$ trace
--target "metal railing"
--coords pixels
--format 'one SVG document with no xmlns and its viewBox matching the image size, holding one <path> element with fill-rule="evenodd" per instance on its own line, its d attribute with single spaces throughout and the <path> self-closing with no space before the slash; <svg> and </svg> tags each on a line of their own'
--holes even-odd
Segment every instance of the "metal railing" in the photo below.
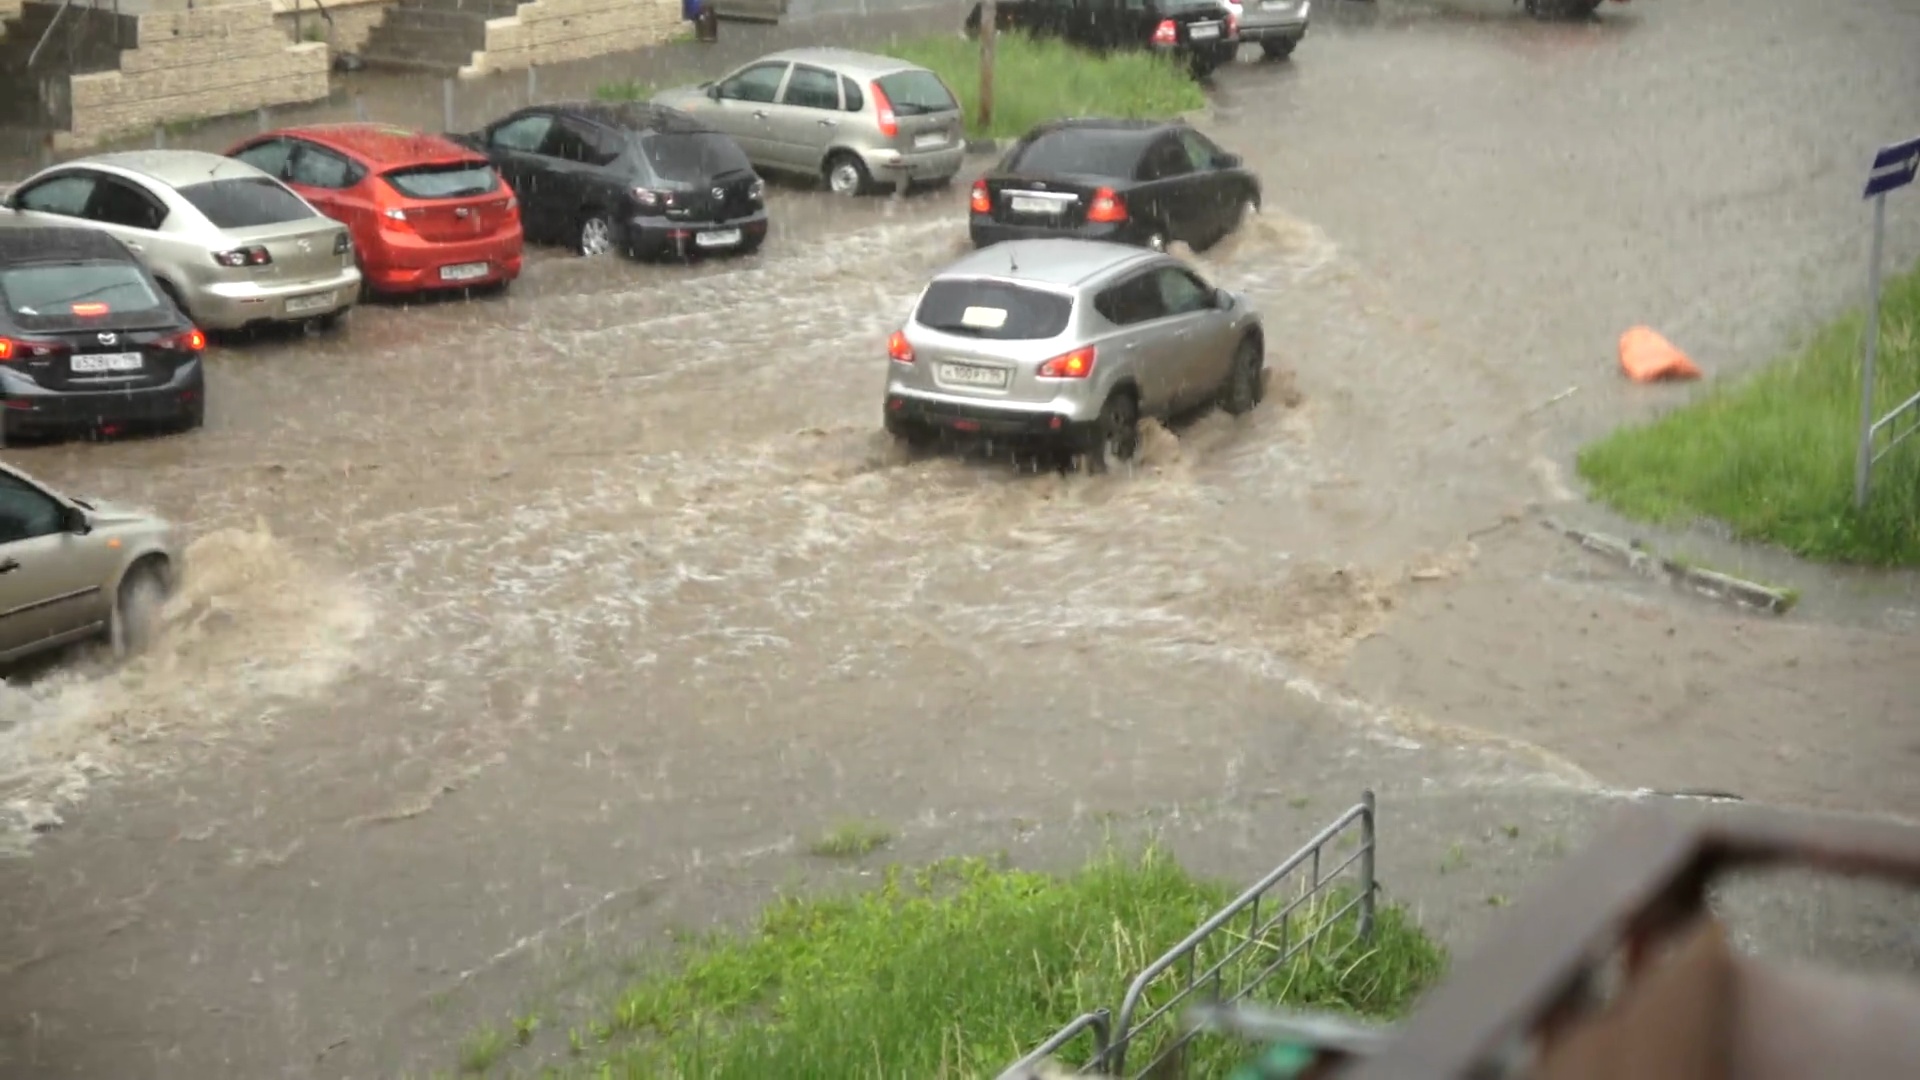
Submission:
<svg viewBox="0 0 1920 1080">
<path fill-rule="evenodd" d="M 1002 1073 L 999 1080 L 1031 1080 L 1034 1070 L 1085 1031 L 1094 1031 L 1095 1052 L 1078 1071 L 1137 1079 L 1173 1062 L 1203 1030 L 1180 1023 L 1183 1005 L 1206 1004 L 1227 1005 L 1246 999 L 1303 952 L 1319 943 L 1329 930 L 1351 917 L 1355 925 L 1354 942 L 1371 938 L 1374 923 L 1376 822 L 1374 793 L 1366 791 L 1359 802 L 1345 811 L 1302 847 L 1134 977 L 1109 1029 L 1105 1010 L 1082 1015 Z M 1357 832 L 1358 848 L 1335 864 L 1329 848 Z M 1128 1052 L 1140 1045 L 1154 1056 L 1136 1071 L 1127 1071 Z M 1290 900 L 1275 897 L 1282 883 L 1298 882 L 1300 887 Z M 1330 915 L 1325 912 L 1329 898 L 1344 899 Z M 1296 934 L 1296 916 L 1312 924 Z M 1215 954 L 1208 949 L 1224 940 L 1232 943 Z"/>
</svg>

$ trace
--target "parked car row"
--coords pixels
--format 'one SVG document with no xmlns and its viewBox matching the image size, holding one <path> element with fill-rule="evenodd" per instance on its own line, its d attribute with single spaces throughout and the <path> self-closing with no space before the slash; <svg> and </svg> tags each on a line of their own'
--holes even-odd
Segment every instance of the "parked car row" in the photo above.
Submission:
<svg viewBox="0 0 1920 1080">
<path fill-rule="evenodd" d="M 1145 50 L 1173 57 L 1183 63 L 1196 78 L 1203 78 L 1236 57 L 1243 43 L 1257 43 L 1269 59 L 1286 59 L 1308 34 L 1312 0 L 1032 0 L 996 0 L 996 30 L 1017 30 L 1037 36 L 1055 37 L 1092 50 Z M 979 35 L 982 18 L 982 5 L 976 2 L 963 24 L 969 37 Z"/>
</svg>

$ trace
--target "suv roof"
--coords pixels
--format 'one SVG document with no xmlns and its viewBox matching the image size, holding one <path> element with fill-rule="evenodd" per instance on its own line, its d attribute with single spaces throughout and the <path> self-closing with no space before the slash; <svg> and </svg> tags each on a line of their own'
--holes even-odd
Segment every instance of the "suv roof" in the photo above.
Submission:
<svg viewBox="0 0 1920 1080">
<path fill-rule="evenodd" d="M 89 259 L 106 259 L 129 262 L 135 261 L 129 251 L 109 233 L 93 229 L 59 226 L 0 227 L 0 266 Z"/>
<path fill-rule="evenodd" d="M 549 111 L 557 115 L 582 119 L 610 127 L 638 133 L 688 134 L 719 133 L 717 129 L 684 112 L 669 107 L 641 102 L 570 101 L 537 106 L 527 111 Z"/>
<path fill-rule="evenodd" d="M 192 150 L 136 150 L 94 155 L 67 163 L 73 167 L 104 166 L 143 176 L 167 187 L 178 188 L 215 179 L 232 179 L 266 175 L 250 164 L 216 154 Z"/>
<path fill-rule="evenodd" d="M 974 251 L 942 269 L 935 278 L 962 277 L 992 277 L 1071 289 L 1088 280 L 1135 263 L 1144 263 L 1157 257 L 1156 253 L 1138 247 L 1101 241 L 1060 238 L 1008 241 Z"/>
<path fill-rule="evenodd" d="M 856 79 L 871 79 L 904 70 L 921 70 L 919 65 L 884 55 L 836 47 L 804 47 L 780 51 L 761 57 L 760 61 L 792 61 L 830 68 Z"/>
<path fill-rule="evenodd" d="M 376 169 L 432 161 L 477 159 L 483 156 L 445 137 L 394 125 L 374 122 L 357 122 L 308 125 L 284 128 L 270 134 L 303 138 L 355 155 Z"/>
</svg>

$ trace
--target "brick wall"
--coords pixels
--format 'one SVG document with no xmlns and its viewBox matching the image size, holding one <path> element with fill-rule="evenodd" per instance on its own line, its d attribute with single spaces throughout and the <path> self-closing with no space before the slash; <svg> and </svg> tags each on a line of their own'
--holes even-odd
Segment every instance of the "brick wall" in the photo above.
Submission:
<svg viewBox="0 0 1920 1080">
<path fill-rule="evenodd" d="M 147 131 L 160 124 L 249 111 L 264 106 L 316 100 L 328 96 L 329 53 L 324 43 L 290 44 L 286 32 L 277 25 L 269 0 L 246 0 L 207 6 L 204 0 L 191 10 L 139 14 L 138 47 L 120 52 L 120 70 L 76 75 L 71 78 L 72 129 L 55 137 L 59 144 L 82 148 L 116 136 Z"/>
<path fill-rule="evenodd" d="M 477 57 L 475 68 L 461 71 L 463 75 L 517 69 L 579 59 L 659 44 L 682 29 L 679 0 L 539 0 L 521 4 L 515 17 L 488 20 L 485 51 Z"/>
</svg>

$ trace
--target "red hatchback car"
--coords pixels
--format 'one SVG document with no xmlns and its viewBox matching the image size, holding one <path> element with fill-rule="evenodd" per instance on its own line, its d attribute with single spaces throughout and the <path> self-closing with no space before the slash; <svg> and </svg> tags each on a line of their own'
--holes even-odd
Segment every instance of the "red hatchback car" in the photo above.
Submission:
<svg viewBox="0 0 1920 1080">
<path fill-rule="evenodd" d="M 378 295 L 507 284 L 520 275 L 523 238 L 517 199 L 486 157 L 443 137 L 378 123 L 346 123 L 287 128 L 249 138 L 226 152 L 279 178 L 323 213 L 348 225 L 367 289 Z"/>
</svg>

